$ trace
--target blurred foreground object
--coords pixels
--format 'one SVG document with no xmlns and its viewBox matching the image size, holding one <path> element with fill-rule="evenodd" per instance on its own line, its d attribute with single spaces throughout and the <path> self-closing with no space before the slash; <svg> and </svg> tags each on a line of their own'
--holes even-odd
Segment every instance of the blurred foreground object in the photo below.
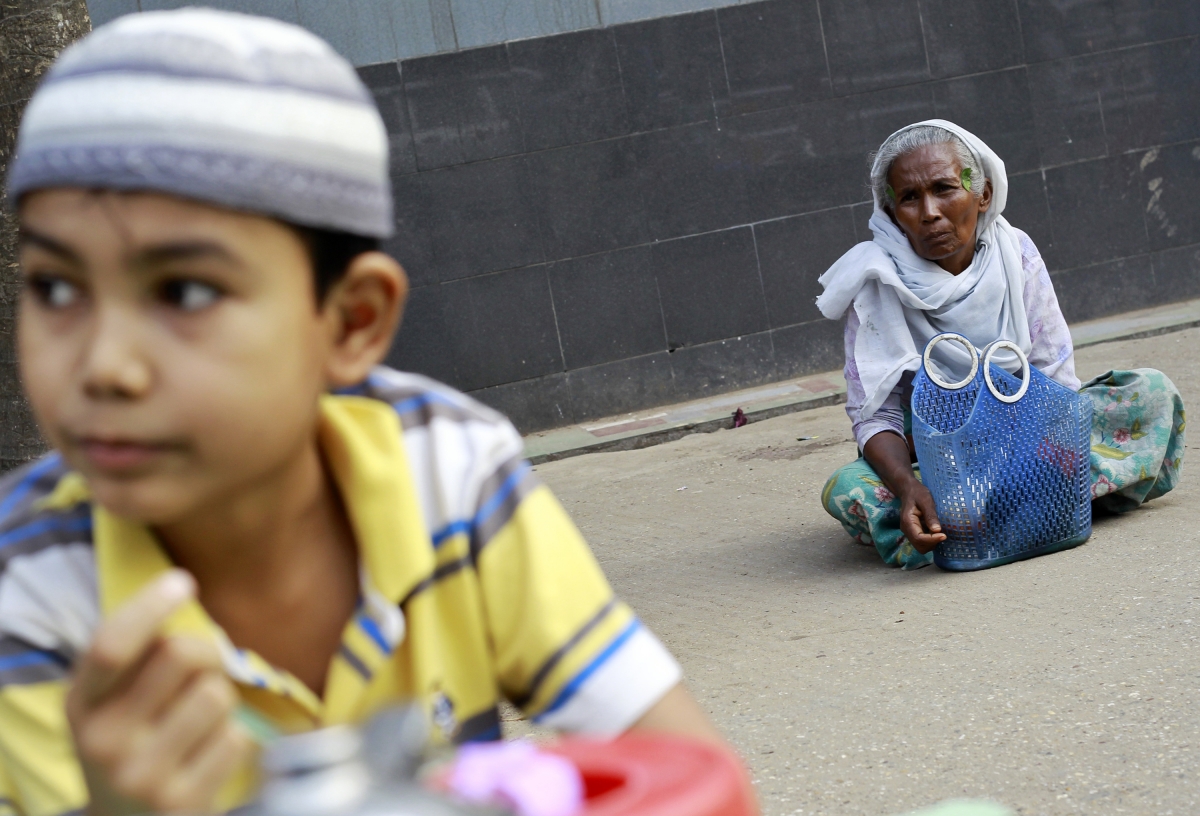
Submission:
<svg viewBox="0 0 1200 816">
<path fill-rule="evenodd" d="M 269 741 L 262 756 L 263 784 L 259 800 L 239 812 L 239 816 L 477 816 L 505 813 L 533 816 L 758 816 L 745 773 L 736 757 L 711 743 L 658 735 L 628 734 L 613 740 L 569 738 L 542 745 L 522 742 L 465 745 L 450 763 L 427 763 L 425 717 L 417 708 L 388 710 L 375 718 L 362 733 L 350 727 L 335 727 Z"/>
<path fill-rule="evenodd" d="M 0 177 L 5 176 L 15 147 L 21 115 L 41 77 L 64 47 L 92 30 L 85 0 L 0 0 Z M 6 206 L 0 206 L 0 471 L 6 471 L 34 458 L 46 449 L 23 397 L 15 356 L 15 312 L 21 286 L 16 251 L 16 215 Z M 0 197 L 5 186 L 0 183 Z"/>
<path fill-rule="evenodd" d="M 580 771 L 567 759 L 539 748 L 529 741 L 518 741 L 467 744 L 460 750 L 449 775 L 447 786 L 456 797 L 475 804 L 499 803 L 511 808 L 521 816 L 571 816 L 581 809 L 584 798 L 584 784 Z"/>
<path fill-rule="evenodd" d="M 425 747 L 426 735 L 422 714 L 415 709 L 396 709 L 382 713 L 362 732 L 343 725 L 273 740 L 266 746 L 262 757 L 263 785 L 259 800 L 238 812 L 243 816 L 466 816 L 498 813 L 452 802 L 421 787 L 414 776 Z"/>
<path fill-rule="evenodd" d="M 584 780 L 585 794 L 584 816 L 758 816 L 757 806 L 752 800 L 745 773 L 737 758 L 714 744 L 674 737 L 630 733 L 609 742 L 572 738 L 547 746 L 547 750 L 569 759 L 579 768 Z"/>
<path fill-rule="evenodd" d="M 738 760 L 726 751 L 709 743 L 669 736 L 628 733 L 611 741 L 580 738 L 567 738 L 537 747 L 538 752 L 566 759 L 577 768 L 583 782 L 583 802 L 578 816 L 757 816 L 757 807 L 751 798 L 746 776 Z M 435 776 L 434 786 L 454 790 L 455 767 L 448 773 Z M 497 746 L 492 749 L 500 762 L 510 761 L 505 747 Z M 531 812 L 525 812 L 515 803 L 521 816 L 536 816 Z"/>
</svg>

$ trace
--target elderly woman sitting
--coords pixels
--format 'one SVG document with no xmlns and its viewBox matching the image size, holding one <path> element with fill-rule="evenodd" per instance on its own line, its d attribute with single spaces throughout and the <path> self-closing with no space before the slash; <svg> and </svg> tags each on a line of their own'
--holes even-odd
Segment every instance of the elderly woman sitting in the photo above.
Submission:
<svg viewBox="0 0 1200 816">
<path fill-rule="evenodd" d="M 909 569 L 930 564 L 933 550 L 944 539 L 933 497 L 920 481 L 911 440 L 910 387 L 928 340 L 942 332 L 958 332 L 980 348 L 1000 339 L 1016 342 L 1033 366 L 1065 387 L 1078 391 L 1071 338 L 1043 260 L 1030 238 L 1001 217 L 1009 190 L 1003 163 L 981 140 L 948 121 L 932 120 L 900 129 L 883 143 L 873 162 L 871 176 L 875 207 L 870 223 L 875 240 L 855 246 L 824 274 L 818 308 L 831 320 L 846 315 L 845 340 L 847 407 L 862 458 L 835 471 L 822 492 L 823 507 L 859 542 L 874 545 L 885 562 Z M 1121 513 L 1169 491 L 1176 483 L 1184 452 L 1182 399 L 1173 383 L 1159 371 L 1110 371 L 1081 387 L 1094 403 L 1091 467 L 1094 506 Z M 956 343 L 940 343 L 932 353 L 936 365 L 956 380 L 970 372 L 968 352 Z M 1013 374 L 1020 370 L 1019 357 L 1011 353 L 994 361 Z"/>
</svg>

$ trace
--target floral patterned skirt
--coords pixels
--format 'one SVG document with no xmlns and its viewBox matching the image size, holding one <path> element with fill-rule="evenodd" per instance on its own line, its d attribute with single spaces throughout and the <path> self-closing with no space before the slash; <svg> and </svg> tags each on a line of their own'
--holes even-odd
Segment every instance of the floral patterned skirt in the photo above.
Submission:
<svg viewBox="0 0 1200 816">
<path fill-rule="evenodd" d="M 1172 490 L 1178 480 L 1185 447 L 1185 413 L 1181 395 L 1172 381 L 1164 374 L 1151 368 L 1126 371 L 1111 371 L 1085 384 L 1080 391 L 1093 401 L 1091 472 L 1094 506 L 1110 512 L 1127 512 Z M 933 562 L 933 553 L 921 554 L 902 536 L 899 527 L 900 501 L 888 490 L 865 459 L 861 458 L 835 471 L 822 490 L 822 504 L 826 511 L 840 522 L 849 535 L 862 544 L 875 546 L 885 563 L 907 569 L 921 568 Z"/>
</svg>

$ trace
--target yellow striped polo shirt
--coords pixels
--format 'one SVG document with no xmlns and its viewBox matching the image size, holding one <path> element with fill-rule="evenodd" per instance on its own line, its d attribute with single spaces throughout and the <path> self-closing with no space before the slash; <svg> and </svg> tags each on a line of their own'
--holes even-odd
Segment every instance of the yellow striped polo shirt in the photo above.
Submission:
<svg viewBox="0 0 1200 816">
<path fill-rule="evenodd" d="M 542 724 L 567 731 L 612 735 L 626 729 L 680 680 L 680 668 L 667 651 L 614 595 L 575 526 L 522 456 L 522 439 L 503 417 L 456 391 L 426 378 L 380 367 L 358 390 L 322 399 L 320 441 L 355 532 L 360 556 L 360 600 L 331 664 L 323 699 L 286 672 L 232 643 L 196 601 L 183 608 L 168 622 L 168 630 L 209 637 L 216 643 L 244 704 L 285 732 L 363 720 L 382 707 L 401 701 L 417 702 L 427 709 L 435 735 L 457 742 L 500 738 L 498 703 L 506 698 Z M 0 816 L 56 816 L 83 808 L 87 798 L 65 717 L 64 700 L 72 661 L 88 646 L 97 622 L 171 564 L 150 531 L 89 503 L 86 487 L 55 453 L 0 479 Z M 253 793 L 253 770 L 247 768 L 221 792 L 222 809 L 244 803 Z"/>
</svg>

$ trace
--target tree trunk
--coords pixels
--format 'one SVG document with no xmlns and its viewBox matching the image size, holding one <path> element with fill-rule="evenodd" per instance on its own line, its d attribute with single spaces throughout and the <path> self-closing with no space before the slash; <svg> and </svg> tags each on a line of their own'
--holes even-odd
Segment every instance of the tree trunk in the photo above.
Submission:
<svg viewBox="0 0 1200 816">
<path fill-rule="evenodd" d="M 6 174 L 9 161 L 14 151 L 21 114 L 40 78 L 62 49 L 92 29 L 85 0 L 0 0 L 0 177 Z M 34 422 L 22 391 L 16 357 L 16 306 L 21 287 L 16 252 L 16 220 L 6 199 L 0 203 L 0 471 L 11 469 L 39 455 L 46 447 Z"/>
</svg>

